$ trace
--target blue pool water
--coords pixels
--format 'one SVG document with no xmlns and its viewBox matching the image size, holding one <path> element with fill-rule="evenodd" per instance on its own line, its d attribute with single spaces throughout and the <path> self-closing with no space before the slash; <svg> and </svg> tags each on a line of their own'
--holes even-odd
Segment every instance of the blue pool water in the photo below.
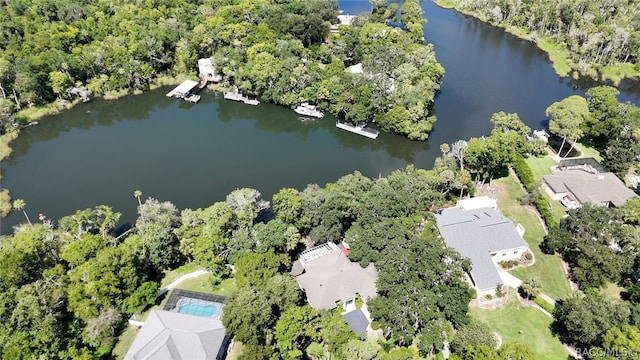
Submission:
<svg viewBox="0 0 640 360">
<path fill-rule="evenodd" d="M 218 307 L 214 305 L 206 305 L 195 303 L 189 303 L 179 306 L 178 312 L 180 313 L 198 316 L 203 317 L 213 317 L 218 311 Z"/>
</svg>

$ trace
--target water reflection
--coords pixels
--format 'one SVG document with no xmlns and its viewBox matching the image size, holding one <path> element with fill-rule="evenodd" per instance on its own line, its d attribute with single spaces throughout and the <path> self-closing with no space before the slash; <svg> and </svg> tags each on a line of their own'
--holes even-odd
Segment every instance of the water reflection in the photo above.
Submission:
<svg viewBox="0 0 640 360">
<path fill-rule="evenodd" d="M 427 143 L 410 141 L 384 132 L 375 141 L 335 128 L 335 118 L 329 115 L 318 121 L 303 121 L 290 109 L 264 103 L 254 106 L 222 100 L 222 95 L 205 89 L 199 104 L 192 104 L 164 97 L 169 87 L 115 101 L 96 100 L 40 121 L 39 125 L 28 127 L 13 144 L 14 154 L 1 165 L 4 186 L 10 188 L 14 197 L 25 199 L 29 213 L 43 213 L 54 219 L 79 209 L 107 203 L 124 214 L 123 221 L 130 222 L 136 217 L 133 190 L 142 189 L 145 195 L 172 201 L 179 207 L 202 207 L 222 199 L 231 191 L 240 187 L 255 187 L 267 198 L 282 187 L 304 188 L 309 183 L 325 183 L 357 170 L 370 177 L 384 176 L 409 164 L 430 169 L 439 151 L 439 145 L 490 133 L 490 115 L 498 111 L 517 112 L 522 120 L 534 129 L 545 126 L 545 109 L 554 102 L 573 94 L 581 94 L 598 83 L 590 79 L 561 78 L 556 75 L 543 52 L 531 44 L 469 17 L 438 7 L 429 0 L 421 3 L 429 20 L 425 27 L 425 37 L 434 44 L 438 59 L 447 70 L 433 109 L 438 119 Z M 620 83 L 621 99 L 638 102 L 640 84 L 628 80 Z M 341 2 L 341 7 L 351 14 L 370 10 L 368 0 Z M 2 221 L 2 232 L 6 233 L 21 218 L 15 214 Z"/>
</svg>

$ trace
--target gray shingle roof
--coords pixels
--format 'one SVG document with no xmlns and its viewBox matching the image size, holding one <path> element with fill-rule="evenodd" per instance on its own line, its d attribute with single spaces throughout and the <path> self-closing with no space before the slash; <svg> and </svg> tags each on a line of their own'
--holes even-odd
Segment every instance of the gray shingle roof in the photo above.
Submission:
<svg viewBox="0 0 640 360">
<path fill-rule="evenodd" d="M 304 290 L 311 306 L 317 309 L 333 309 L 339 301 L 345 302 L 359 294 L 365 300 L 376 296 L 376 289 L 377 271 L 372 263 L 366 268 L 360 267 L 358 263 L 352 263 L 342 251 L 336 247 L 333 251 L 303 263 L 305 272 L 295 278 Z"/>
<path fill-rule="evenodd" d="M 350 329 L 357 334 L 361 335 L 363 339 L 366 337 L 366 330 L 369 324 L 368 320 L 360 308 L 346 313 L 342 314 L 342 316 L 347 322 Z"/>
<path fill-rule="evenodd" d="M 470 210 L 464 210 L 458 207 L 442 210 L 441 214 L 436 214 L 436 219 L 439 230 L 447 246 L 452 247 L 463 256 L 469 258 L 472 263 L 471 275 L 478 289 L 482 291 L 495 288 L 497 284 L 502 282 L 496 267 L 491 258 L 491 254 L 498 252 L 527 246 L 527 244 L 518 233 L 512 222 L 494 209 L 490 208 L 482 208 Z"/>
<path fill-rule="evenodd" d="M 150 313 L 125 356 L 124 360 L 215 360 L 225 353 L 228 340 L 225 334 L 225 330 L 220 320 L 189 315 L 161 310 L 154 310 Z"/>
<path fill-rule="evenodd" d="M 577 169 L 571 169 L 569 170 L 556 171 L 551 175 L 547 175 L 543 177 L 546 184 L 556 193 L 568 193 L 571 199 L 577 201 L 582 204 L 587 203 L 595 205 L 606 203 L 610 203 L 617 207 L 624 205 L 628 199 L 632 198 L 635 194 L 631 189 L 627 188 L 623 182 L 614 174 L 610 172 L 596 174 Z"/>
</svg>

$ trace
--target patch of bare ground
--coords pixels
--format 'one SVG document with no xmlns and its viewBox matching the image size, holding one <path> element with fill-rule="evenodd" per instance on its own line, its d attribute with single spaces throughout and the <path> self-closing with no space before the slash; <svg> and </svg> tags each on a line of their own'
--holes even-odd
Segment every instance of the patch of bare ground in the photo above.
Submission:
<svg viewBox="0 0 640 360">
<path fill-rule="evenodd" d="M 506 294 L 501 297 L 492 297 L 490 300 L 484 297 L 472 299 L 469 305 L 472 307 L 476 307 L 482 309 L 488 309 L 493 310 L 506 303 L 508 299 L 508 295 Z"/>
</svg>

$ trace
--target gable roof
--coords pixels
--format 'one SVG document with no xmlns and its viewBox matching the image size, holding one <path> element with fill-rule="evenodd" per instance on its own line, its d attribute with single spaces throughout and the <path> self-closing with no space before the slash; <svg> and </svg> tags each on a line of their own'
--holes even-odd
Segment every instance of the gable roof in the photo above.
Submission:
<svg viewBox="0 0 640 360">
<path fill-rule="evenodd" d="M 492 253 L 528 246 L 519 234 L 511 221 L 492 208 L 482 208 L 467 210 L 457 207 L 445 209 L 435 215 L 438 228 L 447 246 L 452 247 L 463 256 L 469 258 L 472 263 L 471 274 L 476 285 L 480 291 L 495 288 L 497 284 L 502 283 L 500 276 L 491 258 Z"/>
<path fill-rule="evenodd" d="M 627 200 L 635 196 L 635 193 L 630 189 L 614 174 L 610 172 L 604 173 L 594 173 L 578 169 L 568 169 L 566 170 L 557 170 L 551 175 L 544 176 L 543 179 L 552 191 L 556 193 L 567 193 L 570 199 L 578 202 L 581 204 L 588 203 L 596 205 L 606 203 L 610 203 L 614 206 L 618 207 L 624 205 Z"/>
<path fill-rule="evenodd" d="M 345 302 L 359 294 L 364 299 L 376 297 L 376 289 L 377 271 L 372 263 L 367 268 L 363 268 L 357 263 L 351 262 L 345 254 L 334 244 L 329 245 L 324 244 L 301 253 L 299 261 L 304 268 L 305 272 L 295 278 L 304 290 L 311 306 L 317 309 L 333 309 L 339 301 Z"/>
<path fill-rule="evenodd" d="M 216 319 L 206 318 L 161 310 L 154 310 L 150 313 L 125 356 L 124 360 L 141 360 L 145 359 L 162 360 L 211 360 L 220 359 L 226 350 L 228 339 L 221 321 Z"/>
</svg>

